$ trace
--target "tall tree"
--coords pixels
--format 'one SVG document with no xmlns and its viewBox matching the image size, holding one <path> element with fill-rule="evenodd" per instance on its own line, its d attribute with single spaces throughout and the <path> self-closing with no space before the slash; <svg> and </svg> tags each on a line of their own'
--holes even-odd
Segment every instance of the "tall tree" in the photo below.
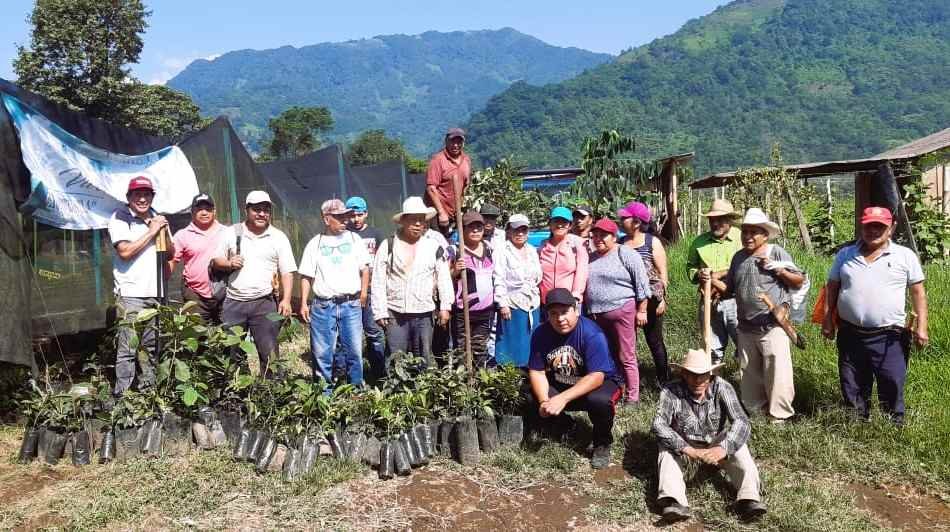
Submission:
<svg viewBox="0 0 950 532">
<path fill-rule="evenodd" d="M 295 106 L 282 112 L 278 117 L 270 120 L 268 124 L 273 136 L 267 147 L 267 152 L 262 159 L 288 159 L 298 157 L 315 150 L 323 144 L 321 134 L 331 130 L 334 122 L 330 112 L 326 107 L 301 107 Z"/>
<path fill-rule="evenodd" d="M 149 14 L 141 0 L 38 0 L 28 20 L 32 27 L 29 47 L 18 46 L 18 56 L 14 62 L 14 70 L 22 87 L 43 95 L 54 101 L 105 119 L 115 119 L 128 104 L 131 93 L 127 83 L 130 77 L 130 65 L 137 62 L 143 46 L 142 34 L 147 26 L 145 19 Z"/>
<path fill-rule="evenodd" d="M 399 140 L 387 137 L 384 131 L 377 129 L 362 132 L 347 151 L 347 159 L 352 166 L 366 166 L 394 160 L 406 160 L 410 158 L 404 146 Z"/>
</svg>

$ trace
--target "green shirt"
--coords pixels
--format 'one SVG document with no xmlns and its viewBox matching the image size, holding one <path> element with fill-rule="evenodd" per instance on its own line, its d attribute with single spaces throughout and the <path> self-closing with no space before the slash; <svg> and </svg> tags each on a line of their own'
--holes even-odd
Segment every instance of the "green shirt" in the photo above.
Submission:
<svg viewBox="0 0 950 532">
<path fill-rule="evenodd" d="M 737 227 L 731 227 L 726 236 L 720 240 L 716 239 L 710 231 L 700 235 L 693 240 L 688 251 L 687 266 L 687 277 L 692 282 L 697 282 L 698 269 L 709 268 L 714 272 L 728 270 L 730 266 L 733 255 L 742 248 L 741 233 Z"/>
</svg>

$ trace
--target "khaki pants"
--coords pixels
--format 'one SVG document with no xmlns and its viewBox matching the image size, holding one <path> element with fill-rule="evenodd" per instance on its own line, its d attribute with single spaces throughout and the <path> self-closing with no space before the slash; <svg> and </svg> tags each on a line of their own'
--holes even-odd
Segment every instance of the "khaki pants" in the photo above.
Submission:
<svg viewBox="0 0 950 532">
<path fill-rule="evenodd" d="M 741 374 L 740 379 L 741 400 L 747 411 L 752 414 L 764 411 L 773 418 L 785 419 L 795 415 L 792 403 L 795 395 L 790 341 L 786 333 L 779 327 L 774 327 L 765 332 L 752 332 L 739 330 L 737 336 L 739 361 Z"/>
<path fill-rule="evenodd" d="M 756 465 L 747 446 L 743 445 L 735 454 L 726 458 L 721 466 L 733 488 L 737 490 L 737 500 L 760 500 L 760 487 L 759 473 Z M 658 489 L 658 499 L 673 498 L 678 503 L 684 506 L 689 506 L 686 495 L 686 487 L 682 469 L 690 459 L 683 455 L 675 455 L 661 448 L 658 458 L 659 482 Z"/>
</svg>

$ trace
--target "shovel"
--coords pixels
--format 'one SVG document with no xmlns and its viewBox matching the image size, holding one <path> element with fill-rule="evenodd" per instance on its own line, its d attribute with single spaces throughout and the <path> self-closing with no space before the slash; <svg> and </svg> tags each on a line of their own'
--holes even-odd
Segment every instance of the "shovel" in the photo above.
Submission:
<svg viewBox="0 0 950 532">
<path fill-rule="evenodd" d="M 800 349 L 805 350 L 806 344 L 804 337 L 798 334 L 788 317 L 788 311 L 787 307 L 783 305 L 777 306 L 771 300 L 766 293 L 760 293 L 758 297 L 768 308 L 778 324 L 786 333 L 793 344 Z"/>
</svg>

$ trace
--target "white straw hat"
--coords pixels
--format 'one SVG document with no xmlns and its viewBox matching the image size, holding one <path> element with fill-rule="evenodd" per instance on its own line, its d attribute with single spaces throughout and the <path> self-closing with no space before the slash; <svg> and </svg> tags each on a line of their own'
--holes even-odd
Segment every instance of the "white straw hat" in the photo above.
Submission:
<svg viewBox="0 0 950 532">
<path fill-rule="evenodd" d="M 724 366 L 724 363 L 713 364 L 711 360 L 711 355 L 702 350 L 693 349 L 687 351 L 684 360 L 682 364 L 670 363 L 673 368 L 683 371 L 687 371 L 691 373 L 700 375 L 712 372 Z"/>
<path fill-rule="evenodd" d="M 743 226 L 747 225 L 760 227 L 768 233 L 769 238 L 773 238 L 779 235 L 781 231 L 780 227 L 775 223 L 769 220 L 766 214 L 760 208 L 749 208 L 746 213 L 741 223 Z"/>
<path fill-rule="evenodd" d="M 392 220 L 398 223 L 402 216 L 409 214 L 426 214 L 426 220 L 429 220 L 436 215 L 436 208 L 426 206 L 422 198 L 418 196 L 409 196 L 403 203 L 401 212 L 393 215 Z"/>
</svg>

